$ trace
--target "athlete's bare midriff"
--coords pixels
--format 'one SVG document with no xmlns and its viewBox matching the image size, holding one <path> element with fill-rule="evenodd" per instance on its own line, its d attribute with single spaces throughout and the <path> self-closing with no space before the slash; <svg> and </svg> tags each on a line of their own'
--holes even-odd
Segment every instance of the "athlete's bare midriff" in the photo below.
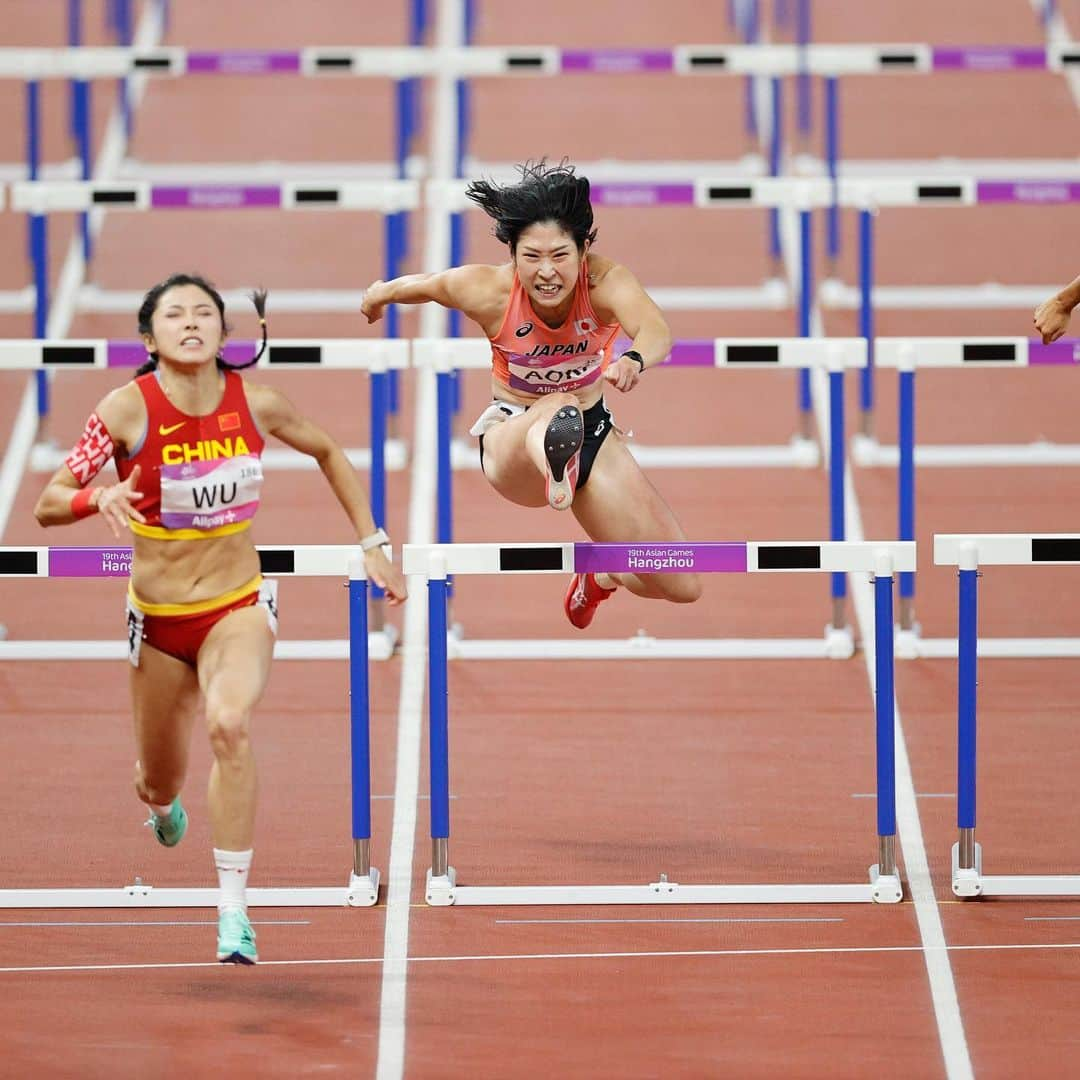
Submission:
<svg viewBox="0 0 1080 1080">
<path fill-rule="evenodd" d="M 135 594 L 143 601 L 153 604 L 164 603 L 168 604 L 189 603 L 211 600 L 242 586 L 259 573 L 260 561 L 249 531 L 219 537 L 196 540 L 165 540 L 147 537 L 133 536 L 133 553 L 131 581 Z"/>
</svg>

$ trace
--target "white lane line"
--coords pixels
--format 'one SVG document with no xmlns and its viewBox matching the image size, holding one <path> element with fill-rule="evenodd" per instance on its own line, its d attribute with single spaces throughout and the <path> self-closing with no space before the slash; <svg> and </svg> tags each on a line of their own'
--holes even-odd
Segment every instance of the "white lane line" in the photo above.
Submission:
<svg viewBox="0 0 1080 1080">
<path fill-rule="evenodd" d="M 894 728 L 897 832 L 920 935 L 947 1080 L 973 1080 L 974 1074 L 928 861 L 899 706 L 894 693 Z M 850 592 L 871 690 L 871 700 L 876 699 L 876 688 L 873 586 L 864 575 L 849 575 Z M 812 402 L 823 444 L 823 456 L 828 459 L 829 437 L 829 375 L 822 368 L 811 371 Z M 799 250 L 799 215 L 790 209 L 780 215 L 784 253 L 790 286 L 797 296 L 797 270 L 792 254 Z M 851 542 L 865 539 L 851 468 L 844 462 L 845 536 Z M 810 334 L 815 337 L 826 336 L 820 308 L 815 302 L 811 315 Z"/>
<path fill-rule="evenodd" d="M 156 921 L 59 921 L 13 922 L 0 921 L 0 928 L 83 927 L 155 927 L 200 926 L 217 925 L 217 919 L 211 920 Z M 311 925 L 311 920 L 252 920 L 250 925 Z"/>
<path fill-rule="evenodd" d="M 948 791 L 943 793 L 915 793 L 915 798 L 956 798 L 956 794 Z M 865 793 L 852 793 L 851 798 L 876 798 L 876 793 L 871 792 Z"/>
<path fill-rule="evenodd" d="M 855 955 L 923 953 L 935 951 L 963 953 L 968 952 L 1080 950 L 1080 942 L 1062 943 L 1017 943 L 974 945 L 931 946 L 921 945 L 901 946 L 829 947 L 634 951 L 517 954 L 482 954 L 409 957 L 409 963 L 467 963 L 568 960 L 619 960 L 679 958 L 723 958 L 797 956 L 851 956 Z M 0 974 L 38 974 L 206 968 L 223 969 L 221 962 L 181 962 L 175 963 L 109 964 L 0 967 Z M 343 958 L 261 961 L 256 967 L 354 966 L 383 964 L 382 957 Z"/>
<path fill-rule="evenodd" d="M 408 947 L 425 691 L 427 620 L 426 581 L 414 576 L 409 582 L 410 596 L 406 603 L 402 639 L 403 660 L 399 695 L 397 756 L 390 858 L 376 1070 L 376 1080 L 402 1080 L 405 1074 Z M 436 375 L 425 369 L 413 382 L 416 403 L 408 535 L 413 544 L 431 544 L 435 536 L 436 420 Z M 434 179 L 446 179 L 453 175 L 456 96 L 453 81 L 441 76 L 436 79 L 432 131 Z M 438 272 L 449 265 L 450 232 L 448 215 L 437 212 L 426 214 L 423 264 L 425 272 Z M 435 39 L 441 48 L 458 45 L 464 24 L 463 0 L 446 0 L 439 6 Z M 445 337 L 446 323 L 444 311 L 435 304 L 426 304 L 420 314 L 421 337 Z"/>
<path fill-rule="evenodd" d="M 594 919 L 587 918 L 575 919 L 496 919 L 495 925 L 543 925 L 668 924 L 687 924 L 770 923 L 836 923 L 845 921 L 839 917 L 824 917 L 820 918 L 802 917 L 730 917 L 704 917 L 698 918 L 688 917 L 686 918 Z"/>
<path fill-rule="evenodd" d="M 1025 917 L 1023 921 L 1036 922 L 1076 921 L 1080 921 L 1080 916 L 1051 916 L 1049 917 Z"/>
</svg>

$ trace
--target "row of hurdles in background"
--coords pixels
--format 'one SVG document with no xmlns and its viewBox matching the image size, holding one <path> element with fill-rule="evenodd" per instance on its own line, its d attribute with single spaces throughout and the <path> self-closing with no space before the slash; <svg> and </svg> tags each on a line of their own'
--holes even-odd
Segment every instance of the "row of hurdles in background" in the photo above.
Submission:
<svg viewBox="0 0 1080 1080">
<path fill-rule="evenodd" d="M 426 901 L 437 906 L 481 904 L 587 904 L 900 902 L 903 891 L 896 860 L 896 732 L 893 635 L 893 581 L 895 573 L 915 571 L 917 546 L 911 541 L 856 542 L 732 542 L 640 545 L 579 543 L 404 545 L 401 563 L 406 574 L 425 579 L 428 587 L 429 754 L 432 861 L 427 880 Z M 869 882 L 836 884 L 684 885 L 661 877 L 645 885 L 575 885 L 459 886 L 449 861 L 450 805 L 448 722 L 447 584 L 452 575 L 568 574 L 578 572 L 646 572 L 654 566 L 675 573 L 853 573 L 873 582 L 875 628 L 866 648 L 875 705 L 878 862 L 869 868 Z M 958 671 L 958 840 L 953 850 L 953 891 L 960 897 L 999 895 L 1080 895 L 1080 875 L 983 876 L 980 846 L 975 842 L 977 633 L 977 590 L 980 567 L 991 565 L 1074 565 L 1080 562 L 1080 536 L 1000 535 L 939 535 L 934 538 L 935 563 L 958 567 L 960 644 Z M 358 550 L 346 547 L 261 547 L 262 572 L 279 576 L 348 576 L 349 584 L 350 717 L 353 867 L 348 888 L 250 889 L 248 903 L 267 906 L 372 905 L 378 901 L 379 872 L 371 866 L 370 705 L 366 579 Z M 140 882 L 118 889 L 0 889 L 0 907 L 210 906 L 217 901 L 214 889 L 158 889 Z M 130 571 L 131 550 L 90 548 L 0 548 L 0 578 L 125 577 Z M 67 642 L 67 661 L 82 659 L 78 642 Z"/>
<path fill-rule="evenodd" d="M 759 178 L 706 176 L 684 181 L 655 180 L 644 173 L 632 179 L 593 183 L 590 195 L 594 207 L 640 210 L 669 207 L 708 209 L 755 208 L 796 215 L 789 276 L 798 336 L 811 337 L 814 304 L 858 308 L 860 337 L 874 339 L 875 305 L 882 300 L 882 287 L 874 285 L 874 217 L 884 208 L 1006 205 L 1059 206 L 1080 202 L 1080 181 L 1072 177 L 1028 179 L 982 178 L 960 175 L 836 178 Z M 49 215 L 58 212 L 88 213 L 103 210 L 149 211 L 332 210 L 377 212 L 384 218 L 382 277 L 388 281 L 401 274 L 407 250 L 407 212 L 423 207 L 430 212 L 426 228 L 437 235 L 428 245 L 440 267 L 463 263 L 462 212 L 475 207 L 465 198 L 465 180 L 377 180 L 259 183 L 154 184 L 147 181 L 83 181 L 19 182 L 10 185 L 10 207 L 28 215 L 28 240 L 33 286 L 0 296 L 0 307 L 7 311 L 33 310 L 33 336 L 49 336 L 50 312 Z M 835 210 L 841 206 L 858 210 L 859 254 L 856 287 L 830 277 L 816 290 L 812 216 L 815 209 Z M 645 283 L 664 310 L 783 308 L 789 304 L 789 287 L 775 276 L 756 289 L 679 288 Z M 872 361 L 862 373 L 860 384 L 861 432 L 873 433 L 874 386 Z M 299 297 L 298 309 L 317 300 L 320 310 L 357 310 L 360 294 L 344 292 L 327 307 L 327 296 Z M 812 405 L 808 379 L 800 379 L 799 406 L 804 426 L 809 428 Z M 105 290 L 89 290 L 84 310 L 115 310 Z M 898 298 L 908 307 L 922 307 L 918 289 L 899 289 Z M 386 334 L 399 335 L 398 313 L 392 305 L 387 312 Z M 1005 303 L 1010 287 L 1000 286 L 979 299 Z M 450 320 L 449 336 L 459 336 L 460 321 Z M 1039 287 L 1032 306 L 1050 292 Z M 391 379 L 392 409 L 396 409 L 396 393 Z M 6 194 L 0 185 L 0 209 Z M 126 296 L 122 311 L 132 308 Z M 47 397 L 41 383 L 38 396 Z"/>
<path fill-rule="evenodd" d="M 169 46 L 141 47 L 0 49 L 0 77 L 25 82 L 26 172 L 31 181 L 41 176 L 41 131 L 40 82 L 60 78 L 70 81 L 70 127 L 83 180 L 91 176 L 90 87 L 96 79 L 120 80 L 122 88 L 132 76 L 186 77 L 244 75 L 391 79 L 394 84 L 394 145 L 390 173 L 402 178 L 413 173 L 412 154 L 421 128 L 420 87 L 422 78 L 439 78 L 453 99 L 452 155 L 456 163 L 454 175 L 465 175 L 471 122 L 471 78 L 609 75 L 653 78 L 663 73 L 679 76 L 734 76 L 746 79 L 745 124 L 748 137 L 764 146 L 769 176 L 782 175 L 784 148 L 783 78 L 797 78 L 799 136 L 804 142 L 810 135 L 810 79 L 823 79 L 823 169 L 835 181 L 840 165 L 840 77 L 876 75 L 929 75 L 940 71 L 986 73 L 1045 71 L 1064 74 L 1080 66 L 1080 50 L 1067 42 L 1050 42 L 1044 46 L 938 46 L 922 43 L 884 44 L 808 44 L 808 18 L 799 17 L 800 39 L 797 44 L 754 44 L 758 20 L 754 3 L 743 33 L 750 44 L 574 48 L 550 46 L 472 46 L 475 6 L 470 0 L 443 0 L 439 48 L 420 47 L 430 21 L 426 4 L 412 0 L 407 9 L 409 46 L 354 46 L 211 50 Z M 828 245 L 831 258 L 839 254 L 840 236 L 834 212 L 830 217 Z M 780 238 L 774 217 L 769 244 L 773 257 L 780 256 Z M 760 110 L 756 81 L 767 80 L 768 108 Z M 126 88 L 122 99 L 127 131 L 132 127 Z M 165 32 L 165 6 L 159 3 L 160 34 Z M 73 45 L 82 40 L 77 25 L 69 33 Z M 132 41 L 130 17 L 120 40 Z M 85 252 L 90 253 L 90 234 L 84 229 Z"/>
<path fill-rule="evenodd" d="M 370 448 L 349 448 L 346 452 L 355 466 L 369 469 L 372 508 L 378 525 L 386 524 L 387 471 L 403 468 L 409 455 L 404 441 L 391 435 L 389 375 L 410 367 L 435 374 L 437 402 L 437 436 L 429 469 L 436 475 L 437 543 L 453 541 L 453 469 L 478 466 L 474 449 L 453 437 L 453 412 L 460 398 L 455 381 L 460 370 L 489 368 L 491 348 L 484 339 L 395 339 L 273 340 L 258 366 L 283 370 L 366 370 L 370 377 Z M 787 446 L 633 446 L 645 467 L 817 467 L 824 459 L 829 471 L 828 524 L 830 541 L 843 541 L 846 533 L 844 374 L 847 369 L 865 370 L 869 359 L 868 342 L 861 338 L 747 338 L 675 342 L 667 366 L 748 371 L 792 369 L 827 380 L 828 412 L 821 417 L 823 457 L 815 440 L 798 432 Z M 973 456 L 960 447 L 917 448 L 915 436 L 915 376 L 918 368 L 991 369 L 1080 364 L 1080 345 L 1070 340 L 1047 345 L 1021 338 L 878 338 L 873 342 L 876 364 L 899 370 L 898 446 L 883 448 L 861 436 L 854 441 L 854 462 L 865 465 L 898 464 L 898 535 L 901 540 L 915 540 L 915 466 L 921 450 L 929 450 L 932 463 L 951 464 Z M 144 350 L 139 342 L 0 340 L 0 369 L 74 370 L 133 367 L 142 362 Z M 590 639 L 574 645 L 574 656 L 664 655 L 761 656 L 764 643 L 754 640 L 661 642 L 649 637 L 624 641 Z M 850 657 L 854 651 L 854 638 L 845 616 L 846 578 L 839 572 L 831 580 L 832 615 L 822 639 L 794 639 L 777 646 L 779 655 Z M 898 654 L 903 657 L 955 655 L 955 640 L 921 639 L 914 617 L 915 574 L 901 572 Z M 996 656 L 1080 656 L 1080 641 L 1071 638 L 1001 639 L 995 641 Z M 996 463 L 1080 463 L 1080 446 L 1041 444 L 994 455 Z M 30 467 L 52 472 L 62 461 L 62 448 L 40 444 L 32 450 L 33 429 L 27 424 L 24 438 L 16 431 L 8 456 L 23 442 Z M 454 654 L 497 658 L 506 654 L 500 646 L 456 636 Z M 303 460 L 287 451 L 267 451 L 268 467 L 295 466 Z M 237 341 L 227 346 L 225 355 L 250 356 L 251 342 Z M 380 654 L 392 653 L 392 640 L 381 647 Z"/>
</svg>

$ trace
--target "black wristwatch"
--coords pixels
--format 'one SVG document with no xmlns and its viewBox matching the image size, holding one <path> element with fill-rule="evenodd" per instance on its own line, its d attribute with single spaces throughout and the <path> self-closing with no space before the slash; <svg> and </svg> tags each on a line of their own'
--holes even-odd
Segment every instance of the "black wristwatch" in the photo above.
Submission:
<svg viewBox="0 0 1080 1080">
<path fill-rule="evenodd" d="M 639 374 L 645 370 L 645 362 L 642 356 L 635 350 L 626 350 L 622 355 L 622 357 L 628 357 L 637 362 L 639 366 Z"/>
</svg>

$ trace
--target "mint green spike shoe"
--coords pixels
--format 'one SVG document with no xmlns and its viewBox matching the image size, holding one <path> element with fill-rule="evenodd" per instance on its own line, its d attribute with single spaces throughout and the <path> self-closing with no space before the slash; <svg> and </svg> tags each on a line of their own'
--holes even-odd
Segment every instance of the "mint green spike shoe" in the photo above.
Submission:
<svg viewBox="0 0 1080 1080">
<path fill-rule="evenodd" d="M 255 933 L 251 926 L 246 913 L 240 909 L 230 908 L 220 912 L 218 927 L 217 960 L 222 963 L 253 965 L 257 963 L 258 957 L 256 948 Z"/>
<path fill-rule="evenodd" d="M 159 843 L 167 847 L 176 846 L 184 836 L 188 825 L 188 817 L 178 797 L 171 804 L 169 816 L 161 818 L 152 813 L 146 824 L 152 828 Z"/>
</svg>

